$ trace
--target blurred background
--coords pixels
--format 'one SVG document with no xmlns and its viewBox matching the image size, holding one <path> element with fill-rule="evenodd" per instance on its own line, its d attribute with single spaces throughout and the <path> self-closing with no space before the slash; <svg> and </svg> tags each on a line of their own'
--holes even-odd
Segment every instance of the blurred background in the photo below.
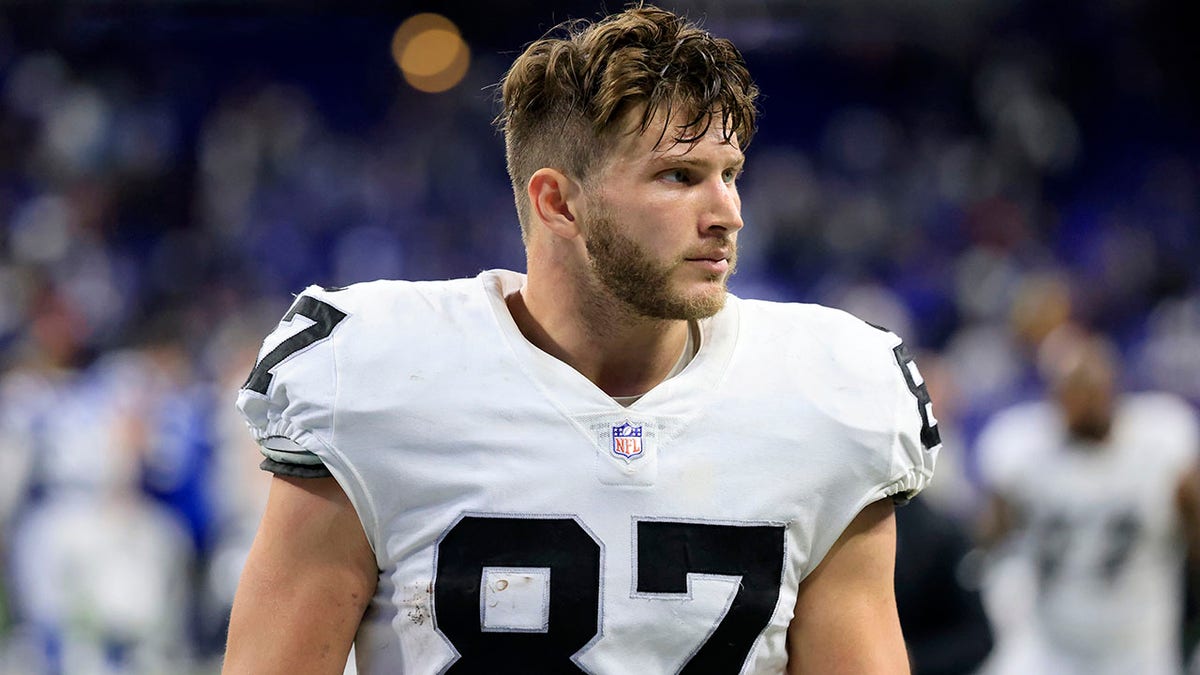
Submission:
<svg viewBox="0 0 1200 675">
<path fill-rule="evenodd" d="M 232 404 L 263 340 L 301 288 L 382 278 L 436 279 L 525 264 L 499 137 L 493 128 L 495 84 L 522 47 L 563 19 L 598 17 L 600 2 L 468 2 L 308 5 L 303 10 L 275 2 L 0 2 L 0 555 L 0 673 L 215 672 L 233 591 L 266 495 L 258 454 Z M 736 42 L 763 92 L 760 131 L 748 151 L 739 273 L 730 284 L 742 296 L 831 304 L 893 329 L 914 349 L 933 394 L 945 448 L 927 504 L 968 531 L 983 508 L 973 442 L 993 412 L 1043 393 L 1036 360 L 1039 344 L 1068 321 L 1102 331 L 1114 340 L 1127 363 L 1126 388 L 1166 390 L 1200 404 L 1200 52 L 1194 3 L 1042 0 L 714 0 L 664 3 Z"/>
</svg>

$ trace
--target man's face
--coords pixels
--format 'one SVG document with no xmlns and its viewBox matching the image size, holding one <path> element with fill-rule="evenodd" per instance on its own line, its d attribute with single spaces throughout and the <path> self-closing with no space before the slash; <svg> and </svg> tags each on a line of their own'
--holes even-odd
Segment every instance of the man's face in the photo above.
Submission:
<svg viewBox="0 0 1200 675">
<path fill-rule="evenodd" d="M 713 315 L 724 306 L 727 278 L 733 273 L 736 261 L 736 233 L 742 226 L 736 180 L 744 160 L 735 135 L 726 143 L 717 117 L 705 136 L 693 145 L 671 143 L 676 130 L 670 127 L 662 142 L 656 145 L 662 122 L 656 118 L 645 134 L 624 136 L 589 185 L 593 188 L 581 224 L 592 271 L 601 289 L 643 317 L 661 319 L 698 319 Z"/>
<path fill-rule="evenodd" d="M 1095 348 L 1081 347 L 1077 353 L 1068 355 L 1068 364 L 1062 366 L 1062 371 L 1054 385 L 1054 390 L 1068 428 L 1073 435 L 1084 440 L 1101 441 L 1108 436 L 1113 420 L 1115 392 L 1115 366 L 1106 354 Z"/>
</svg>

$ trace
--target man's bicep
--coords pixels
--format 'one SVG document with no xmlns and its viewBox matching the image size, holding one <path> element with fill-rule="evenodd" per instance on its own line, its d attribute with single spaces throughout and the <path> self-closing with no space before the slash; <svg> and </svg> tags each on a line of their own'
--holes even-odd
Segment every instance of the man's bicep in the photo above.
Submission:
<svg viewBox="0 0 1200 675">
<path fill-rule="evenodd" d="M 884 674 L 908 673 L 908 661 L 895 605 L 894 576 L 896 537 L 894 510 L 890 501 L 882 500 L 866 507 L 850 524 L 819 565 L 801 584 L 788 638 L 789 674 L 826 673 Z"/>
<path fill-rule="evenodd" d="M 375 590 L 377 569 L 374 556 L 352 504 L 333 478 L 296 478 L 280 476 L 273 478 L 267 508 L 241 578 L 232 613 L 223 673 L 342 673 L 349 649 L 364 611 Z"/>
</svg>

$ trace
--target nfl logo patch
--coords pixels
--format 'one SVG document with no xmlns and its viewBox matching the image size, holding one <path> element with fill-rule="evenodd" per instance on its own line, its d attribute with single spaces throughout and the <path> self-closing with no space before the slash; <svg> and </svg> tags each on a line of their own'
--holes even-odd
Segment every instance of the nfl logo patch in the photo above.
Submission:
<svg viewBox="0 0 1200 675">
<path fill-rule="evenodd" d="M 628 461 L 643 455 L 642 439 L 643 429 L 642 425 L 635 426 L 626 421 L 619 425 L 612 427 L 612 451 L 616 456 Z"/>
</svg>

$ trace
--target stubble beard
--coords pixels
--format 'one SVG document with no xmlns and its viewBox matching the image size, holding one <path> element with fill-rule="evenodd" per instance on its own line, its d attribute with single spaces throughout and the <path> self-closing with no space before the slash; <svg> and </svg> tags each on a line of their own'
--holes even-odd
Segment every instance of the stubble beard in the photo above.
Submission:
<svg viewBox="0 0 1200 675">
<path fill-rule="evenodd" d="M 671 320 L 696 320 L 713 316 L 723 308 L 726 299 L 725 282 L 734 272 L 736 264 L 736 246 L 729 241 L 729 271 L 723 274 L 711 274 L 707 280 L 717 285 L 711 292 L 688 295 L 674 292 L 671 287 L 671 277 L 676 270 L 686 263 L 682 259 L 664 264 L 657 261 L 638 243 L 618 231 L 615 220 L 607 210 L 600 209 L 585 225 L 586 247 L 590 257 L 590 268 L 602 291 L 643 318 Z"/>
</svg>

